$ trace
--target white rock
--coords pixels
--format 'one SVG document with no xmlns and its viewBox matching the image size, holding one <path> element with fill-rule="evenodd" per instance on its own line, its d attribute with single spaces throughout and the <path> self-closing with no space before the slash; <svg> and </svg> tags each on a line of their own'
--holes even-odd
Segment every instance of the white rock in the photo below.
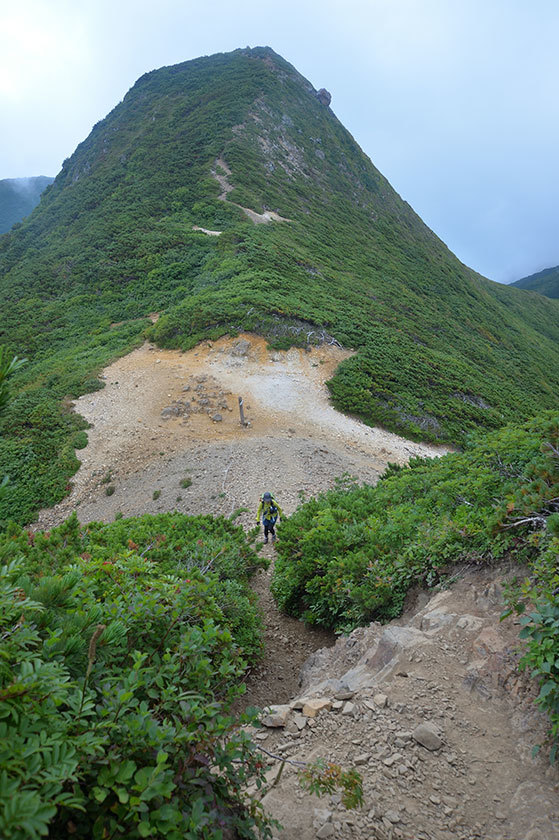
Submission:
<svg viewBox="0 0 559 840">
<path fill-rule="evenodd" d="M 332 811 L 327 809 L 315 808 L 314 811 L 314 821 L 315 827 L 320 827 L 324 824 L 331 821 L 332 817 Z"/>
<path fill-rule="evenodd" d="M 284 727 L 291 709 L 290 705 L 277 705 L 269 707 L 269 712 L 262 717 L 261 722 L 264 726 L 272 728 Z"/>
</svg>

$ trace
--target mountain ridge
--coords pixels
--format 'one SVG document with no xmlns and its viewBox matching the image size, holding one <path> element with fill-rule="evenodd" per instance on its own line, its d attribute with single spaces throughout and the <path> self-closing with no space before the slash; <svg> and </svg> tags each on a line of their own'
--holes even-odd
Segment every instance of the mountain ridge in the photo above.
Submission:
<svg viewBox="0 0 559 840">
<path fill-rule="evenodd" d="M 511 284 L 512 285 L 525 290 L 537 292 L 549 298 L 559 298 L 559 266 L 555 266 L 522 278 Z"/>
<path fill-rule="evenodd" d="M 557 754 L 559 661 L 556 560 L 559 552 L 559 421 L 556 412 L 558 304 L 519 290 L 499 287 L 462 265 L 393 190 L 306 81 L 265 48 L 212 57 L 147 74 L 75 152 L 30 219 L 0 240 L 1 340 L 29 362 L 13 376 L 15 396 L 0 412 L 0 471 L 13 481 L 0 495 L 1 515 L 26 523 L 40 504 L 52 505 L 34 526 L 0 525 L 3 687 L 7 780 L 0 798 L 0 833 L 92 836 L 271 836 L 275 831 L 261 803 L 299 837 L 430 838 L 551 835 L 558 823 L 553 801 L 558 775 L 544 765 Z M 343 634 L 332 653 L 319 652 L 303 673 L 305 698 L 295 687 L 294 659 L 311 647 L 311 630 L 276 614 L 269 591 L 259 610 L 254 595 L 268 589 L 264 571 L 274 555 L 272 593 L 291 615 Z M 283 509 L 276 543 L 262 547 L 254 521 L 258 495 L 272 489 Z M 239 728 L 243 685 L 249 705 L 278 700 L 281 733 Z M 523 697 L 529 673 L 535 685 L 526 689 L 550 718 L 548 732 Z M 295 782 L 329 795 L 326 809 L 314 809 Z M 370 424 L 381 423 L 438 445 L 412 444 Z M 417 598 L 416 616 L 380 628 Z M 342 358 L 329 387 L 342 416 L 329 404 L 323 385 Z M 528 759 L 533 740 L 547 739 L 535 764 Z M 365 809 L 350 815 L 340 805 L 359 805 L 363 790 Z M 443 439 L 462 446 L 440 458 Z M 517 622 L 527 643 L 518 662 Z M 241 393 L 250 424 L 237 421 Z M 421 588 L 440 589 L 427 605 Z M 537 419 L 503 425 L 536 410 Z M 268 662 L 257 659 L 269 638 Z M 260 721 L 276 728 L 276 713 Z"/>
<path fill-rule="evenodd" d="M 32 211 L 37 204 L 44 189 L 52 183 L 54 178 L 47 176 L 35 176 L 26 178 L 10 178 L 0 180 L 0 235 L 10 230 L 14 224 L 18 223 Z"/>
<path fill-rule="evenodd" d="M 553 405 L 559 381 L 559 305 L 546 306 L 516 289 L 500 287 L 465 267 L 390 186 L 307 80 L 269 48 L 256 48 L 204 58 L 146 73 L 64 164 L 39 205 L 19 229 L 0 238 L 0 272 L 5 301 L 0 339 L 31 362 L 18 378 L 22 389 L 3 424 L 6 438 L 0 446 L 0 464 L 9 472 L 20 447 L 42 448 L 46 443 L 41 418 L 46 411 L 50 419 L 49 461 L 64 479 L 49 476 L 29 497 L 41 496 L 42 505 L 58 499 L 77 464 L 70 441 L 79 440 L 79 420 L 59 414 L 60 400 L 100 386 L 94 372 L 147 337 L 166 347 L 187 349 L 202 339 L 245 331 L 263 334 L 275 347 L 320 343 L 326 335 L 358 353 L 342 364 L 329 386 L 336 407 L 412 438 L 459 444 L 474 428 L 492 428 Z M 262 214 L 271 211 L 292 221 L 254 225 L 240 207 Z M 231 172 L 226 200 L 212 170 L 221 158 Z M 38 418 L 21 434 L 21 413 Z M 160 311 L 160 320 L 151 327 L 146 315 Z M 195 227 L 221 233 L 212 238 Z"/>
</svg>

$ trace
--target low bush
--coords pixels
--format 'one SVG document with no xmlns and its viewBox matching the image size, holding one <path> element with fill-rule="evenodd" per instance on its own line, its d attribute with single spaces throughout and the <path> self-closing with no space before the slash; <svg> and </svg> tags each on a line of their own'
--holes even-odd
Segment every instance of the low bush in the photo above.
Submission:
<svg viewBox="0 0 559 840">
<path fill-rule="evenodd" d="M 240 692 L 246 661 L 260 651 L 260 619 L 246 581 L 260 562 L 240 528 L 225 520 L 174 514 L 80 527 L 75 517 L 49 533 L 34 535 L 13 525 L 0 541 L 0 759 L 0 836 L 9 840 L 40 837 L 127 838 L 153 837 L 202 838 L 270 836 L 270 823 L 257 803 L 241 793 L 250 781 L 262 786 L 262 765 L 249 739 L 236 728 L 227 710 Z"/>
</svg>

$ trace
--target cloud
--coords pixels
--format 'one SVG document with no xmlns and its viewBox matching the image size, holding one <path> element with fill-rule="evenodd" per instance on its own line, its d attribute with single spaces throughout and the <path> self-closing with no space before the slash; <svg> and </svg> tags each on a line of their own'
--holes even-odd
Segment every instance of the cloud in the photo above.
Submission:
<svg viewBox="0 0 559 840">
<path fill-rule="evenodd" d="M 0 101 L 21 102 L 48 93 L 52 96 L 52 83 L 58 95 L 60 83 L 64 78 L 71 79 L 76 70 L 83 65 L 89 51 L 83 25 L 79 16 L 72 12 L 72 7 L 68 3 L 61 18 L 53 13 L 57 6 L 33 0 L 26 1 L 2 13 L 0 32 Z"/>
</svg>

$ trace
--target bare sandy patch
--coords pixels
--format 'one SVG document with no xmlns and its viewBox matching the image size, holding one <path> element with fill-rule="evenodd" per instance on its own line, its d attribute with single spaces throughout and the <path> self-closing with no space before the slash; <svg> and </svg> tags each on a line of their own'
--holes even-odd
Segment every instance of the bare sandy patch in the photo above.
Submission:
<svg viewBox="0 0 559 840">
<path fill-rule="evenodd" d="M 334 346 L 283 352 L 269 351 L 264 340 L 251 334 L 202 344 L 188 352 L 164 351 L 147 344 L 115 362 L 104 371 L 105 389 L 78 399 L 74 409 L 90 422 L 88 446 L 78 453 L 82 466 L 74 478 L 71 495 L 56 507 L 41 512 L 35 527 L 45 529 L 61 522 L 75 509 L 81 522 L 113 520 L 117 514 L 128 516 L 177 510 L 183 513 L 228 516 L 240 509 L 237 521 L 247 529 L 254 527 L 258 500 L 262 492 L 271 489 L 287 516 L 293 512 L 302 499 L 330 489 L 338 478 L 348 473 L 361 482 L 375 483 L 389 462 L 405 463 L 412 455 L 437 456 L 445 449 L 416 444 L 341 414 L 330 405 L 325 384 L 348 352 Z M 334 641 L 331 634 L 306 627 L 299 621 L 278 613 L 268 588 L 273 567 L 258 574 L 254 582 L 266 618 L 265 639 L 267 658 L 256 666 L 248 681 L 248 700 L 258 706 L 289 699 L 297 689 L 301 666 L 313 651 Z M 248 427 L 240 424 L 238 398 L 243 397 Z M 273 562 L 275 550 L 271 544 L 262 549 Z"/>
<path fill-rule="evenodd" d="M 105 389 L 78 399 L 74 409 L 91 424 L 88 446 L 78 454 L 83 465 L 74 478 L 72 493 L 62 504 L 40 514 L 39 526 L 50 526 L 76 508 L 81 521 L 93 519 L 112 520 L 117 512 L 129 515 L 173 509 L 229 514 L 235 507 L 247 506 L 253 510 L 263 489 L 271 487 L 289 514 L 298 505 L 300 493 L 311 495 L 331 487 L 336 477 L 348 472 L 361 481 L 374 482 L 390 462 L 403 464 L 413 456 L 436 456 L 448 451 L 443 447 L 414 443 L 379 428 L 370 427 L 333 409 L 325 383 L 349 352 L 334 346 L 282 352 L 268 350 L 265 340 L 250 334 L 235 339 L 223 338 L 216 342 L 205 342 L 189 352 L 164 351 L 147 344 L 111 365 L 104 373 Z M 192 491 L 181 493 L 179 476 L 192 476 Z M 242 396 L 249 427 L 240 425 L 238 398 Z M 155 490 L 162 491 L 156 505 L 152 497 Z M 113 495 L 105 495 L 108 483 L 115 488 Z"/>
</svg>

